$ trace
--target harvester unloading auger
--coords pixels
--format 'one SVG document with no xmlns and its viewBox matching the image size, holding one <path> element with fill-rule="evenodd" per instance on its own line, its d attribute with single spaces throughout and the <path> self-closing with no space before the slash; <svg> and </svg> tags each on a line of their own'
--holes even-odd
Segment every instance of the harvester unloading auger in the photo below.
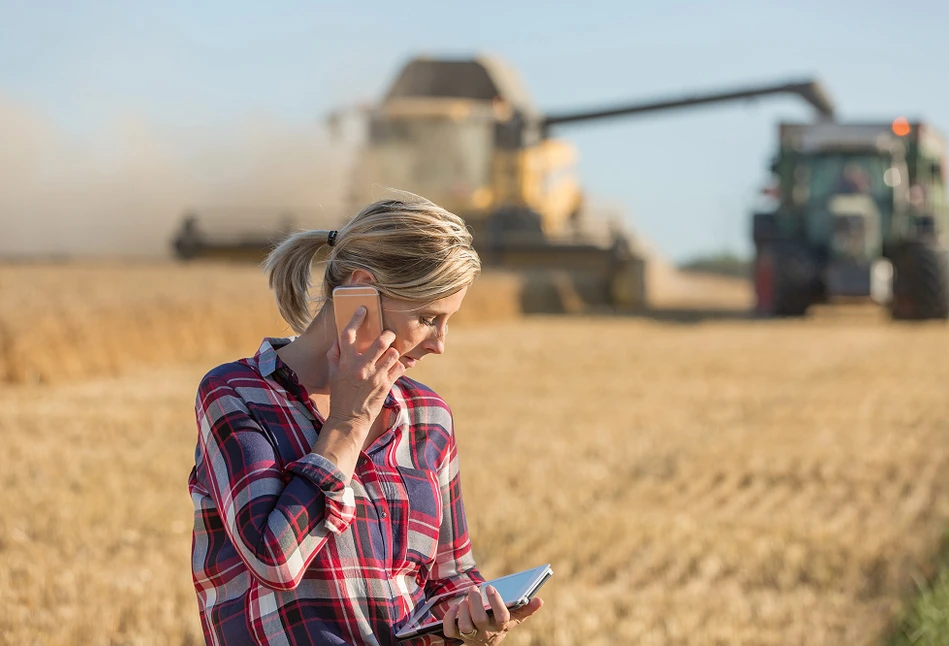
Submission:
<svg viewBox="0 0 949 646">
<path fill-rule="evenodd" d="M 512 69 L 496 58 L 446 59 L 419 57 L 406 62 L 380 103 L 359 109 L 368 121 L 367 139 L 358 156 L 348 201 L 347 215 L 378 196 L 380 185 L 421 195 L 462 216 L 470 226 L 485 266 L 513 270 L 550 289 L 524 291 L 536 300 L 524 303 L 526 310 L 557 308 L 544 293 L 560 298 L 565 289 L 586 306 L 628 310 L 645 305 L 645 261 L 630 234 L 616 222 L 600 229 L 584 207 L 584 195 L 573 168 L 577 153 L 571 143 L 550 137 L 552 129 L 568 125 L 779 94 L 802 96 L 824 119 L 833 117 L 834 106 L 816 81 L 764 85 L 545 116 L 532 105 L 525 88 Z M 201 235 L 200 218 L 193 214 L 175 242 L 176 253 L 183 258 L 227 254 L 227 248 Z M 259 239 L 262 253 L 279 240 Z M 331 114 L 330 125 L 336 124 L 342 112 Z"/>
</svg>

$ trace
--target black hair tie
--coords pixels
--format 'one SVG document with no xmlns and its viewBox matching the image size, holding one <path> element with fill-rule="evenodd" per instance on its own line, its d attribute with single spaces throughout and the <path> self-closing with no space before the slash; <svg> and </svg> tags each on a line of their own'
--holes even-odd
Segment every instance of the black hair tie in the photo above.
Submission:
<svg viewBox="0 0 949 646">
<path fill-rule="evenodd" d="M 328 245 L 332 247 L 335 243 L 337 237 L 338 231 L 334 230 L 330 231 L 327 240 Z"/>
</svg>

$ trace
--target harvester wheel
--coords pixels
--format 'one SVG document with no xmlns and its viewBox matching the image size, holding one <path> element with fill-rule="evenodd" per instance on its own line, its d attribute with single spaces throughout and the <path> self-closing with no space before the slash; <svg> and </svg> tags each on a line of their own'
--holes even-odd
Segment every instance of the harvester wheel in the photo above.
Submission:
<svg viewBox="0 0 949 646">
<path fill-rule="evenodd" d="M 893 284 L 893 296 L 890 306 L 891 317 L 896 320 L 906 320 L 945 319 L 949 318 L 949 263 L 947 259 L 946 251 L 933 242 L 908 242 L 898 250 L 893 260 L 894 275 Z"/>
</svg>

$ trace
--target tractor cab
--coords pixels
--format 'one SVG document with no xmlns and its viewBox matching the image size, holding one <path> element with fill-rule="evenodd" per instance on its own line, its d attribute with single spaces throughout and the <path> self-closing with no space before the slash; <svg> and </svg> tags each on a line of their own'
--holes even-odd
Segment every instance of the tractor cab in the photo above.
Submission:
<svg viewBox="0 0 949 646">
<path fill-rule="evenodd" d="M 898 285 L 917 284 L 916 278 L 906 282 L 921 253 L 936 276 L 925 289 L 933 294 L 912 296 L 925 311 L 941 312 L 947 299 L 941 295 L 946 278 L 940 259 L 944 245 L 937 235 L 946 225 L 941 161 L 945 151 L 934 132 L 920 125 L 912 126 L 899 120 L 891 124 L 781 124 L 780 129 L 780 150 L 772 168 L 779 183 L 780 206 L 772 213 L 756 214 L 754 222 L 759 313 L 777 315 L 802 315 L 811 304 L 842 298 L 868 298 L 881 303 L 894 303 L 900 296 L 892 291 Z"/>
</svg>

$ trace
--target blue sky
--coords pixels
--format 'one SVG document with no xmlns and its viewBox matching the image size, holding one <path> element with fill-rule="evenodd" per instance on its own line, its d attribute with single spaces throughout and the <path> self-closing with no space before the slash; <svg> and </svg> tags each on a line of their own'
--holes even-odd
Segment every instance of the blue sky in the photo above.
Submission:
<svg viewBox="0 0 949 646">
<path fill-rule="evenodd" d="M 819 2 L 687 2 L 481 3 L 165 2 L 0 2 L 0 100 L 34 113 L 60 137 L 68 138 L 76 163 L 109 150 L 114 124 L 132 115 L 148 124 L 154 135 L 186 142 L 224 137 L 252 118 L 264 118 L 286 129 L 311 128 L 333 106 L 378 97 L 403 61 L 417 53 L 460 55 L 482 52 L 500 55 L 516 67 L 539 107 L 552 111 L 762 82 L 816 76 L 826 85 L 843 119 L 888 120 L 900 115 L 928 120 L 949 134 L 949 3 Z M 579 148 L 581 180 L 594 197 L 623 206 L 630 224 L 672 259 L 725 248 L 745 253 L 750 250 L 748 222 L 772 152 L 777 121 L 810 119 L 811 109 L 796 98 L 778 98 L 567 127 L 556 132 Z M 0 218 L 15 216 L 0 192 Z"/>
</svg>

